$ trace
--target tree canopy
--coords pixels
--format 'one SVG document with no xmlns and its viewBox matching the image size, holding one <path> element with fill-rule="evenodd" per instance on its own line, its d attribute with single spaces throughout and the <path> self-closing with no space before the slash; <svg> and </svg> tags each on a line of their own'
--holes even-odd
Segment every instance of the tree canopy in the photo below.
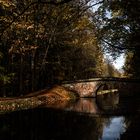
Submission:
<svg viewBox="0 0 140 140">
<path fill-rule="evenodd" d="M 0 70 L 1 72 L 0 77 L 2 86 L 1 90 L 10 94 L 14 94 L 19 91 L 21 94 L 47 87 L 45 85 L 58 83 L 63 80 L 80 79 L 103 76 L 116 76 L 120 74 L 113 66 L 113 65 L 104 58 L 104 53 L 109 53 L 116 59 L 121 53 L 125 53 L 126 56 L 131 53 L 134 57 L 126 57 L 126 67 L 125 71 L 129 72 L 128 67 L 134 68 L 135 64 L 135 75 L 139 74 L 137 66 L 138 66 L 139 56 L 139 5 L 138 0 L 134 3 L 130 1 L 108 0 L 33 0 L 0 0 Z M 134 62 L 133 65 L 127 64 L 131 61 Z M 134 76 L 134 72 L 131 71 L 131 75 Z M 8 80 L 4 80 L 5 77 Z"/>
</svg>

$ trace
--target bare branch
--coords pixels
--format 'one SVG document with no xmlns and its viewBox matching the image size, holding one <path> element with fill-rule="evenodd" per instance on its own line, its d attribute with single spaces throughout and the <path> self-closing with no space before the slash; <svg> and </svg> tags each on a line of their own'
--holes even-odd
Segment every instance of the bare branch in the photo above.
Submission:
<svg viewBox="0 0 140 140">
<path fill-rule="evenodd" d="M 60 0 L 62 1 L 54 0 L 38 0 L 38 3 L 47 4 L 57 5 L 55 6 L 59 5 L 64 4 L 69 2 L 73 0 Z"/>
<path fill-rule="evenodd" d="M 113 48 L 115 48 L 122 51 L 125 50 L 136 50 L 136 47 L 123 47 L 113 45 L 107 41 L 103 39 L 100 40 L 102 41 Z M 140 48 L 137 47 L 139 50 Z"/>
</svg>

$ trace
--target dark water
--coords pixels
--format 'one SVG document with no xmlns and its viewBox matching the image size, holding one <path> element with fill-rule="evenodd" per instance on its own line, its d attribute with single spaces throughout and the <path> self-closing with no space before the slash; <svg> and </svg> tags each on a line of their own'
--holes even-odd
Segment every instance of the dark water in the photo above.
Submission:
<svg viewBox="0 0 140 140">
<path fill-rule="evenodd" d="M 46 107 L 42 107 L 34 109 L 19 111 L 7 114 L 0 115 L 0 140 L 56 140 L 60 139 L 71 140 L 130 140 L 140 140 L 140 120 L 139 122 L 140 116 L 140 101 L 139 97 L 120 96 L 120 93 L 110 93 L 112 94 L 102 95 L 96 98 L 83 98 L 78 100 L 74 102 L 69 103 L 65 108 Z"/>
</svg>

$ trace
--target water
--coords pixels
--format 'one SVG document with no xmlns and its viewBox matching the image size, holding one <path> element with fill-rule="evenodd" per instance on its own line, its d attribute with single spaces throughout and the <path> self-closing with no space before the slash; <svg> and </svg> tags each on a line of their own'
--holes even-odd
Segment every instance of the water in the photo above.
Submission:
<svg viewBox="0 0 140 140">
<path fill-rule="evenodd" d="M 120 135 L 124 133 L 125 132 L 127 127 L 125 123 L 125 117 L 112 117 L 109 124 L 104 126 L 103 131 L 102 138 L 100 139 L 105 140 L 109 140 L 110 139 L 115 140 L 120 139 Z"/>
<path fill-rule="evenodd" d="M 85 115 L 74 112 L 67 112 L 60 110 L 46 109 L 42 108 L 44 109 L 37 109 L 28 111 L 16 112 L 8 115 L 6 118 L 2 117 L 1 118 L 0 138 L 3 140 L 12 140 L 16 139 L 25 140 L 25 139 L 32 140 L 55 140 L 59 139 L 74 140 L 100 140 L 115 139 L 119 138 L 121 133 L 125 132 L 123 128 L 122 128 L 125 123 L 122 119 L 124 117 L 97 117 Z"/>
<path fill-rule="evenodd" d="M 64 108 L 64 106 L 57 107 L 53 106 L 49 107 L 45 106 L 38 108 L 19 111 L 6 114 L 0 115 L 0 139 L 3 140 L 52 140 L 64 139 L 67 140 L 130 140 L 139 140 L 140 138 L 139 133 L 140 135 L 140 120 L 139 122 L 140 114 L 140 102 L 139 98 L 129 98 L 121 97 L 119 93 L 113 93 L 101 96 L 95 98 L 82 98 L 74 102 L 67 103 Z"/>
</svg>

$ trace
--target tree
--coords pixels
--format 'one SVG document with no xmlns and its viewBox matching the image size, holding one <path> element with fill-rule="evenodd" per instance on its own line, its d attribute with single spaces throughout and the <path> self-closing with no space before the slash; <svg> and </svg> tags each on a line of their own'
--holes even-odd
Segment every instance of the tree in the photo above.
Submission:
<svg viewBox="0 0 140 140">
<path fill-rule="evenodd" d="M 55 84 L 54 82 L 66 79 L 69 80 L 75 78 L 88 78 L 92 75 L 101 75 L 100 65 L 96 68 L 98 61 L 103 61 L 103 56 L 102 51 L 98 45 L 94 30 L 95 30 L 95 25 L 91 20 L 92 12 L 89 8 L 92 6 L 88 4 L 91 0 L 65 1 L 67 0 L 57 1 L 44 1 L 25 0 L 21 1 L 0 1 L 1 6 L 0 10 L 3 11 L 0 20 L 2 27 L 0 33 L 0 37 L 1 41 L 0 50 L 3 54 L 2 63 L 6 70 L 15 73 L 14 81 L 11 83 L 15 88 L 13 94 L 17 92 L 22 93 L 38 90 L 40 88 L 44 88 L 49 83 Z M 100 3 L 100 1 L 96 1 L 98 2 L 91 5 L 94 5 Z"/>
<path fill-rule="evenodd" d="M 121 53 L 125 53 L 126 55 L 130 52 L 134 54 L 133 60 L 129 60 L 128 61 L 128 57 L 126 61 L 127 64 L 130 61 L 134 63 L 131 66 L 131 70 L 132 68 L 135 72 L 134 76 L 139 76 L 139 61 L 140 55 L 139 57 L 140 48 L 139 50 L 140 43 L 139 39 L 140 33 L 140 18 L 139 12 L 140 14 L 140 7 L 139 9 L 140 4 L 139 0 L 134 1 L 130 0 L 129 1 L 125 0 L 121 1 L 117 0 L 112 1 L 110 0 L 108 1 L 104 1 L 99 7 L 97 11 L 97 15 L 93 18 L 96 23 L 97 27 L 97 34 L 98 38 L 100 41 L 100 43 L 105 50 L 105 52 L 110 52 L 114 57 L 115 58 L 121 54 Z M 131 74 L 134 73 L 134 72 L 130 72 Z"/>
</svg>

